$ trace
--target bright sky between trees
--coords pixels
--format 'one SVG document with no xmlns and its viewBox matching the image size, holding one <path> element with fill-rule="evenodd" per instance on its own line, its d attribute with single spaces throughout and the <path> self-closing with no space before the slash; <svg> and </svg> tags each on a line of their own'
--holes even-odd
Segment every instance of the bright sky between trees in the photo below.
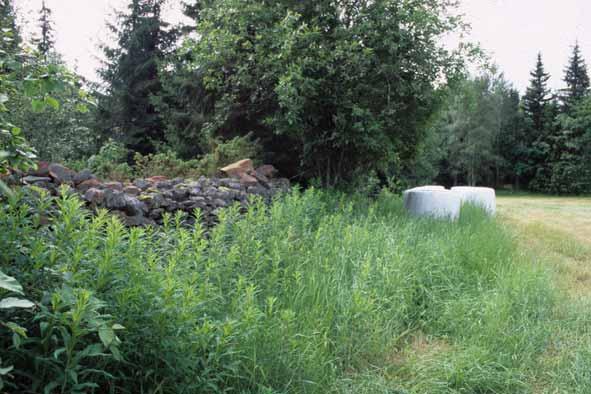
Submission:
<svg viewBox="0 0 591 394">
<path fill-rule="evenodd" d="M 537 52 L 542 51 L 547 71 L 553 75 L 549 85 L 555 89 L 562 88 L 563 70 L 570 54 L 572 45 L 578 40 L 587 62 L 591 65 L 591 26 L 588 22 L 591 18 L 591 0 L 463 0 L 462 8 L 467 20 L 472 26 L 471 40 L 481 43 L 482 48 L 486 50 L 508 79 L 523 92 L 528 84 L 530 71 L 534 66 Z M 53 18 L 56 31 L 56 47 L 69 64 L 76 67 L 81 74 L 92 80 L 97 79 L 95 70 L 100 65 L 98 44 L 109 40 L 105 25 L 107 20 L 111 18 L 113 8 L 123 8 L 128 0 L 46 0 L 48 5 L 53 11 Z M 27 32 L 36 28 L 37 11 L 41 8 L 41 0 L 16 0 L 16 4 L 28 25 Z M 167 20 L 178 21 L 182 16 L 179 5 L 179 0 L 171 0 L 167 10 Z"/>
</svg>

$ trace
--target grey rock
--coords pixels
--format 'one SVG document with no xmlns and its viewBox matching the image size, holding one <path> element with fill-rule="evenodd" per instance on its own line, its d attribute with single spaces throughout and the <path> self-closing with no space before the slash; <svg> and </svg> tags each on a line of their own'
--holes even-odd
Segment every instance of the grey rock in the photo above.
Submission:
<svg viewBox="0 0 591 394">
<path fill-rule="evenodd" d="M 217 207 L 222 207 L 222 208 L 227 206 L 228 205 L 226 201 L 218 198 L 213 201 L 213 205 Z"/>
<path fill-rule="evenodd" d="M 48 177 L 28 176 L 24 176 L 26 177 L 22 178 L 22 182 L 26 184 L 36 184 L 42 182 L 47 183 L 51 183 L 52 179 Z"/>
<path fill-rule="evenodd" d="M 72 183 L 75 175 L 75 172 L 68 168 L 59 164 L 53 163 L 48 166 L 49 175 L 53 178 L 56 183 L 61 184 L 68 183 Z"/>
<path fill-rule="evenodd" d="M 163 210 L 165 209 L 154 209 L 149 212 L 149 217 L 155 220 L 160 219 L 165 211 Z"/>
<path fill-rule="evenodd" d="M 73 180 L 76 185 L 80 184 L 91 179 L 96 179 L 96 178 L 89 169 L 83 169 L 83 170 L 74 175 Z"/>
<path fill-rule="evenodd" d="M 210 186 L 206 188 L 205 187 L 203 194 L 209 196 L 215 196 L 217 193 L 218 189 L 214 187 Z"/>
<path fill-rule="evenodd" d="M 105 196 L 105 192 L 102 190 L 95 188 L 91 188 L 86 191 L 84 195 L 84 199 L 88 202 L 93 205 L 102 205 L 104 202 Z"/>
<path fill-rule="evenodd" d="M 172 201 L 167 201 L 167 205 L 163 205 L 164 208 L 169 212 L 173 212 L 179 209 L 180 205 L 176 202 Z"/>
<path fill-rule="evenodd" d="M 133 185 L 144 191 L 150 187 L 151 185 L 151 183 L 145 179 L 136 179 L 135 181 L 134 179 Z"/>
<path fill-rule="evenodd" d="M 129 185 L 131 186 L 128 186 L 124 187 L 123 192 L 129 195 L 134 196 L 138 196 L 140 195 L 142 190 L 138 187 Z"/>
<path fill-rule="evenodd" d="M 189 193 L 192 196 L 197 196 L 203 193 L 201 187 L 197 186 L 194 186 L 190 188 Z"/>
<path fill-rule="evenodd" d="M 188 189 L 187 188 L 183 186 L 184 187 L 175 186 L 175 187 L 172 191 L 172 198 L 176 201 L 182 201 L 188 197 L 190 193 Z"/>
<path fill-rule="evenodd" d="M 165 190 L 170 189 L 175 185 L 171 182 L 173 181 L 161 181 L 156 184 L 156 188 L 161 190 Z"/>
<path fill-rule="evenodd" d="M 242 186 L 240 182 L 232 180 L 234 181 L 230 182 L 229 182 L 227 186 L 232 189 L 235 190 L 242 190 L 243 187 Z"/>
<path fill-rule="evenodd" d="M 77 185 L 77 188 L 80 193 L 84 193 L 91 188 L 102 188 L 102 184 L 95 178 L 94 178 L 84 181 Z"/>
<path fill-rule="evenodd" d="M 126 208 L 127 203 L 126 196 L 123 192 L 110 189 L 106 189 L 104 196 L 105 196 L 104 201 L 105 206 L 107 209 L 118 210 L 122 210 Z"/>
<path fill-rule="evenodd" d="M 103 184 L 103 186 L 105 189 L 109 189 L 115 191 L 123 191 L 123 184 L 120 182 L 107 182 Z"/>
<path fill-rule="evenodd" d="M 164 197 L 160 194 L 153 194 L 152 196 L 151 194 L 151 199 L 147 202 L 151 208 L 156 209 L 162 207 L 165 201 Z"/>
<path fill-rule="evenodd" d="M 143 202 L 132 196 L 126 195 L 124 193 L 124 199 L 125 203 L 124 210 L 131 216 L 138 216 L 148 212 L 147 206 Z"/>
</svg>

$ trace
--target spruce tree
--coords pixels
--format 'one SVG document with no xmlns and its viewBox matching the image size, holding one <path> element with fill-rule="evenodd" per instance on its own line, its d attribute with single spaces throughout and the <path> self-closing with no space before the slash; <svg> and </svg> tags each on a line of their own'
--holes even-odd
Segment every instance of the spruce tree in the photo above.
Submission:
<svg viewBox="0 0 591 394">
<path fill-rule="evenodd" d="M 41 34 L 40 38 L 33 40 L 42 56 L 47 60 L 48 56 L 54 48 L 55 41 L 54 36 L 54 30 L 52 24 L 51 16 L 52 12 L 50 8 L 47 7 L 45 0 L 43 0 L 42 5 L 40 12 L 39 25 Z"/>
<path fill-rule="evenodd" d="M 590 82 L 586 64 L 581 54 L 578 41 L 573 48 L 572 56 L 569 60 L 569 64 L 565 70 L 565 74 L 564 81 L 567 86 L 562 92 L 561 98 L 564 112 L 569 112 L 581 99 L 587 95 L 590 86 Z"/>
<path fill-rule="evenodd" d="M 154 153 L 156 145 L 164 140 L 164 127 L 162 119 L 153 102 L 153 98 L 162 94 L 162 86 L 159 74 L 159 65 L 173 45 L 175 38 L 174 32 L 168 31 L 168 24 L 161 19 L 162 7 L 166 0 L 131 0 L 127 13 L 118 13 L 116 22 L 108 26 L 117 38 L 117 45 L 113 47 L 103 47 L 106 60 L 100 74 L 105 84 L 105 95 L 100 99 L 99 123 L 108 128 L 107 133 L 123 140 L 130 149 L 143 153 Z"/>
<path fill-rule="evenodd" d="M 4 33 L 0 42 L 0 54 L 13 54 L 18 52 L 22 39 L 20 34 L 20 30 L 16 22 L 16 15 L 12 0 L 0 0 L 0 28 Z"/>
<path fill-rule="evenodd" d="M 537 59 L 535 69 L 530 73 L 531 77 L 530 84 L 523 99 L 524 110 L 527 117 L 531 120 L 534 131 L 540 132 L 544 129 L 545 110 L 546 104 L 552 99 L 547 85 L 550 75 L 545 72 L 541 53 L 539 53 Z"/>
</svg>

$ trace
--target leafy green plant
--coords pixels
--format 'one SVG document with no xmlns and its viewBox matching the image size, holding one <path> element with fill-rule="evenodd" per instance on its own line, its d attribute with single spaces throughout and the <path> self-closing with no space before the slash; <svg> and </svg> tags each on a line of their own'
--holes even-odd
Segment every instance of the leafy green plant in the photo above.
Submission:
<svg viewBox="0 0 591 394">
<path fill-rule="evenodd" d="M 98 153 L 90 157 L 87 162 L 88 168 L 90 168 L 97 176 L 112 180 L 125 180 L 131 178 L 133 175 L 133 171 L 127 162 L 130 153 L 129 152 L 122 143 L 109 139 L 100 149 Z"/>
<path fill-rule="evenodd" d="M 44 390 L 185 393 L 254 392 L 297 392 L 324 393 L 339 388 L 338 392 L 476 392 L 492 388 L 498 393 L 524 392 L 531 385 L 527 377 L 539 368 L 538 360 L 548 347 L 556 297 L 545 273 L 522 259 L 510 235 L 501 226 L 472 207 L 466 207 L 458 224 L 406 217 L 399 198 L 385 191 L 372 199 L 310 189 L 304 192 L 296 190 L 269 205 L 254 199 L 244 215 L 237 206 L 221 211 L 218 225 L 207 232 L 197 223 L 193 228 L 184 227 L 181 215 L 167 216 L 160 228 L 128 228 L 104 211 L 91 218 L 76 196 L 63 192 L 49 218 L 49 226 L 40 226 L 35 202 L 18 194 L 0 208 L 0 249 L 8 252 L 0 257 L 0 268 L 23 279 L 27 293 L 41 300 L 33 318 L 19 317 L 28 335 L 17 348 L 0 335 L 3 363 L 14 366 L 11 390 L 40 392 Z M 423 336 L 428 338 L 424 347 L 414 344 Z"/>
<path fill-rule="evenodd" d="M 116 334 L 116 330 L 122 330 L 123 326 L 112 322 L 112 317 L 101 312 L 107 305 L 97 299 L 87 289 L 74 289 L 67 286 L 63 286 L 52 293 L 49 305 L 41 305 L 41 309 L 35 318 L 39 323 L 39 337 L 31 337 L 24 345 L 28 347 L 36 347 L 40 355 L 35 373 L 32 377 L 32 386 L 49 394 L 58 388 L 62 392 L 83 393 L 90 389 L 100 388 L 97 381 L 114 378 L 111 374 L 100 368 L 101 363 L 96 361 L 110 356 L 104 352 L 109 352 L 117 362 L 122 360 L 119 348 L 121 342 Z"/>
<path fill-rule="evenodd" d="M 223 167 L 234 162 L 247 158 L 253 160 L 255 164 L 260 163 L 262 155 L 262 148 L 259 142 L 253 138 L 251 133 L 241 137 L 236 137 L 226 141 L 222 141 L 219 139 L 213 139 L 210 143 L 209 153 L 205 154 L 201 159 L 200 166 L 205 174 L 210 175 L 214 175 Z"/>
<path fill-rule="evenodd" d="M 143 155 L 137 152 L 134 156 L 134 171 L 137 177 L 148 177 L 156 175 L 162 175 L 170 178 L 183 177 L 197 177 L 200 173 L 200 164 L 199 160 L 181 160 L 172 150 L 160 153 Z"/>
<path fill-rule="evenodd" d="M 13 336 L 13 343 L 18 344 L 22 338 L 26 338 L 27 334 L 27 330 L 15 322 L 4 320 L 2 315 L 7 311 L 17 308 L 32 308 L 35 304 L 27 299 L 12 297 L 0 298 L 0 325 L 12 332 Z M 12 293 L 18 295 L 23 295 L 23 289 L 16 279 L 7 275 L 0 270 L 0 296 L 3 292 Z M 12 365 L 4 366 L 2 364 L 2 358 L 0 358 L 0 390 L 4 389 L 4 380 L 14 368 Z"/>
<path fill-rule="evenodd" d="M 31 168 L 35 165 L 36 152 L 27 141 L 21 124 L 15 124 L 16 120 L 25 121 L 14 115 L 28 108 L 29 113 L 49 110 L 59 110 L 60 102 L 53 96 L 74 84 L 75 77 L 62 66 L 43 62 L 37 53 L 17 48 L 13 51 L 4 53 L 0 61 L 0 126 L 0 175 L 6 173 L 9 168 L 24 170 Z M 0 33 L 0 40 L 4 48 L 6 41 L 11 42 L 13 35 L 11 30 L 3 29 Z M 80 93 L 85 99 L 78 102 L 76 109 L 83 112 L 87 110 L 86 104 L 90 102 L 86 97 L 86 93 Z M 0 179 L 0 192 L 8 193 L 9 191 L 5 184 Z"/>
</svg>

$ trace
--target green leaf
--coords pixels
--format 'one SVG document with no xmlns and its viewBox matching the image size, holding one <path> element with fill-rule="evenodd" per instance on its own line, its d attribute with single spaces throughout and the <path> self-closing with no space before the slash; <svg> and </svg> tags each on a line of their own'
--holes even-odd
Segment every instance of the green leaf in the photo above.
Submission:
<svg viewBox="0 0 591 394">
<path fill-rule="evenodd" d="M 59 360 L 59 356 L 65 352 L 66 350 L 66 348 L 62 347 L 57 349 L 56 349 L 53 354 L 54 359 Z"/>
<path fill-rule="evenodd" d="M 115 330 L 124 330 L 125 328 L 125 327 L 119 324 L 113 324 L 112 329 Z"/>
<path fill-rule="evenodd" d="M 112 328 L 103 326 L 99 328 L 99 337 L 103 343 L 106 348 L 109 348 L 113 342 L 115 337 L 115 334 Z"/>
<path fill-rule="evenodd" d="M 88 346 L 80 353 L 85 357 L 94 357 L 104 355 L 103 351 L 103 347 L 100 343 L 96 343 Z"/>
<path fill-rule="evenodd" d="M 23 337 L 27 337 L 26 332 L 27 332 L 26 328 L 23 327 L 13 322 L 6 322 L 8 323 L 4 323 L 5 327 L 9 328 L 11 331 Z"/>
<path fill-rule="evenodd" d="M 68 374 L 71 380 L 76 384 L 78 384 L 78 376 L 76 372 L 76 371 L 70 369 L 69 371 L 68 369 Z"/>
<path fill-rule="evenodd" d="M 0 376 L 4 376 L 8 374 L 9 372 L 13 370 L 14 367 L 12 366 L 7 366 L 9 367 L 0 368 Z"/>
<path fill-rule="evenodd" d="M 116 361 L 121 361 L 122 359 L 121 353 L 120 353 L 118 348 L 116 347 L 112 347 L 110 350 L 113 356 Z"/>
<path fill-rule="evenodd" d="M 59 101 L 52 97 L 48 96 L 46 97 L 45 98 L 45 103 L 50 106 L 55 110 L 59 110 L 60 106 L 60 105 Z"/>
<path fill-rule="evenodd" d="M 23 294 L 23 289 L 16 279 L 5 274 L 1 271 L 0 272 L 0 288 L 2 288 L 9 291 L 20 294 Z"/>
<path fill-rule="evenodd" d="M 22 344 L 22 338 L 19 334 L 15 333 L 13 333 L 12 336 L 12 341 L 14 348 L 18 350 Z"/>
<path fill-rule="evenodd" d="M 5 183 L 0 180 L 0 194 L 8 195 L 8 196 L 12 195 L 12 191 L 10 189 Z M 0 287 L 2 287 L 1 285 L 0 283 Z M 1 277 L 0 280 L 1 282 Z"/>
<path fill-rule="evenodd" d="M 53 381 L 44 387 L 44 394 L 51 394 L 55 388 L 59 387 L 59 383 L 55 381 Z"/>
<path fill-rule="evenodd" d="M 45 107 L 45 103 L 42 101 L 37 99 L 33 99 L 31 102 L 32 108 L 34 112 L 41 112 L 43 111 Z"/>
<path fill-rule="evenodd" d="M 87 105 L 83 104 L 77 104 L 75 107 L 76 111 L 84 114 L 89 112 L 88 107 Z"/>
<path fill-rule="evenodd" d="M 35 304 L 28 300 L 24 299 L 20 299 L 12 297 L 10 297 L 0 300 L 0 309 L 21 308 L 30 308 L 34 306 L 35 306 Z"/>
</svg>

